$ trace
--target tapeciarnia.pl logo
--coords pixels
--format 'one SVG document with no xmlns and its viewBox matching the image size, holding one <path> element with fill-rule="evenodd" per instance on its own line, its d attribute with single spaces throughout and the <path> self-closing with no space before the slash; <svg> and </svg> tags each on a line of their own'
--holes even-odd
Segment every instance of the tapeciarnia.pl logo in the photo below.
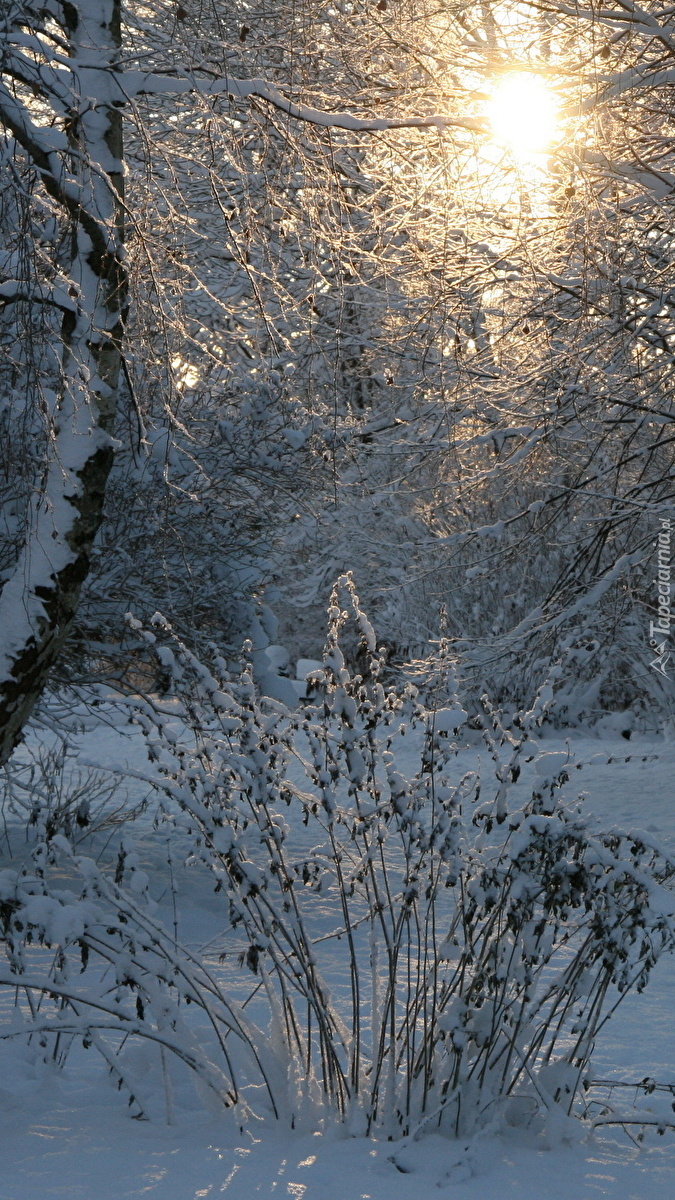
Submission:
<svg viewBox="0 0 675 1200">
<path fill-rule="evenodd" d="M 669 644 L 671 625 L 674 618 L 671 609 L 671 543 L 672 523 L 670 518 L 661 518 L 656 546 L 657 552 L 657 578 L 653 581 L 657 589 L 657 620 L 649 623 L 649 644 L 656 654 L 649 666 L 665 678 L 670 678 L 667 667 L 671 655 Z"/>
</svg>

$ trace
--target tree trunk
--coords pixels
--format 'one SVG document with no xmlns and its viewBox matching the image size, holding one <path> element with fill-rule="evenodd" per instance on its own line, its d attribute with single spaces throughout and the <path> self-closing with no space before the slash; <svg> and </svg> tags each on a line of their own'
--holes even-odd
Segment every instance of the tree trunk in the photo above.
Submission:
<svg viewBox="0 0 675 1200">
<path fill-rule="evenodd" d="M 64 209 L 71 224 L 71 261 L 64 271 L 70 275 L 73 309 L 63 313 L 60 394 L 44 489 L 32 503 L 26 538 L 13 571 L 0 594 L 0 765 L 9 759 L 72 626 L 82 585 L 88 574 L 92 544 L 102 520 L 105 489 L 113 458 L 113 434 L 127 297 L 126 274 L 122 263 L 123 217 L 122 117 L 120 107 L 111 100 L 110 72 L 116 69 L 120 48 L 120 0 L 89 0 L 65 5 L 63 28 L 69 39 L 73 104 L 66 123 L 69 144 L 55 153 L 42 125 L 34 125 L 29 111 L 10 100 L 0 107 L 0 117 L 31 159 L 47 191 Z"/>
</svg>

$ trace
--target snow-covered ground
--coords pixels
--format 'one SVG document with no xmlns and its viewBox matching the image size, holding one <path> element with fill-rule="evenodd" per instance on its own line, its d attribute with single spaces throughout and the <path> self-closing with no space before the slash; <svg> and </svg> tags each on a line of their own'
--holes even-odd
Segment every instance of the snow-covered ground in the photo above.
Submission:
<svg viewBox="0 0 675 1200">
<path fill-rule="evenodd" d="M 652 1200 L 675 1197 L 675 1131 L 649 1132 L 641 1145 L 620 1128 L 609 1127 L 573 1144 L 550 1144 L 514 1130 L 508 1137 L 487 1134 L 468 1147 L 431 1134 L 406 1145 L 326 1134 L 293 1133 L 272 1125 L 240 1133 L 229 1115 L 208 1112 L 188 1088 L 176 1090 L 170 1125 L 164 1112 L 148 1123 L 132 1120 L 96 1057 L 81 1050 L 59 1074 L 48 1066 L 29 1062 L 16 1042 L 0 1044 L 0 1200 L 106 1200 L 147 1197 L 151 1200 L 189 1200 L 200 1197 L 246 1200 L 250 1197 L 294 1197 L 306 1200 L 418 1200 L 444 1193 L 458 1200 L 601 1200 Z M 602 740 L 576 735 L 571 743 L 576 760 L 589 764 L 574 774 L 568 788 L 588 793 L 587 806 L 605 824 L 646 830 L 669 846 L 675 844 L 674 808 L 675 744 L 643 738 Z M 639 1081 L 648 1076 L 663 1084 L 675 1084 L 675 1026 L 672 1016 L 675 987 L 675 960 L 661 960 L 644 994 L 628 996 L 604 1031 L 595 1051 L 593 1078 Z M 193 875 L 181 885 L 181 935 L 206 941 L 216 927 L 213 892 Z M 138 742 L 121 742 L 119 732 L 98 728 L 82 741 L 82 757 L 103 763 L 138 762 Z M 549 736 L 541 749 L 559 750 L 561 739 Z M 670 1107 L 670 1096 L 654 1098 Z"/>
<path fill-rule="evenodd" d="M 669 1200 L 675 1193 L 675 1146 L 665 1138 L 660 1144 L 638 1149 L 621 1134 L 603 1136 L 579 1147 L 545 1151 L 490 1139 L 475 1149 L 470 1167 L 452 1168 L 457 1149 L 437 1135 L 428 1136 L 401 1155 L 399 1168 L 391 1161 L 393 1145 L 358 1139 L 333 1142 L 319 1136 L 291 1136 L 270 1129 L 260 1140 L 233 1138 L 218 1121 L 200 1121 L 178 1128 L 132 1124 L 113 1108 L 81 1092 L 49 1107 L 49 1116 L 15 1114 L 5 1122 L 2 1134 L 1 1200 L 128 1200 L 192 1200 L 198 1198 L 233 1200 L 294 1198 L 298 1200 L 427 1200 L 442 1193 L 456 1200 Z"/>
</svg>

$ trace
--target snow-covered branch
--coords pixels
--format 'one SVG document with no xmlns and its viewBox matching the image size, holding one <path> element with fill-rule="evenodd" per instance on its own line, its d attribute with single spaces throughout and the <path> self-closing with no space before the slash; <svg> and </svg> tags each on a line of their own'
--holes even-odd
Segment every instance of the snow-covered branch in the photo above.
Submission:
<svg viewBox="0 0 675 1200">
<path fill-rule="evenodd" d="M 297 103 L 287 98 L 280 90 L 264 79 L 238 79 L 228 76 L 217 79 L 211 79 L 137 72 L 124 72 L 113 77 L 113 87 L 118 86 L 126 100 L 139 95 L 179 95 L 194 91 L 204 96 L 224 95 L 234 100 L 256 98 L 264 100 L 278 110 L 296 119 L 326 129 L 338 129 L 355 132 L 379 132 L 396 129 L 413 128 L 432 128 L 440 131 L 455 127 L 474 132 L 485 132 L 488 123 L 483 119 L 432 114 L 425 116 L 400 116 L 388 118 L 360 118 L 346 112 L 332 112 Z"/>
</svg>

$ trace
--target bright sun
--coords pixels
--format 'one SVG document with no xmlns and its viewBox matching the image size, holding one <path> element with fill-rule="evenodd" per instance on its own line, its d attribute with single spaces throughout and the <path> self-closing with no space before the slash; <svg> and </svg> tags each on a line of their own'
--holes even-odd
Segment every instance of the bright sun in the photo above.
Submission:
<svg viewBox="0 0 675 1200">
<path fill-rule="evenodd" d="M 503 76 L 496 85 L 493 93 L 486 107 L 486 114 L 491 124 L 496 141 L 508 145 L 517 158 L 526 159 L 543 152 L 554 136 L 557 122 L 558 99 L 541 77 L 531 74 L 514 72 Z"/>
</svg>

